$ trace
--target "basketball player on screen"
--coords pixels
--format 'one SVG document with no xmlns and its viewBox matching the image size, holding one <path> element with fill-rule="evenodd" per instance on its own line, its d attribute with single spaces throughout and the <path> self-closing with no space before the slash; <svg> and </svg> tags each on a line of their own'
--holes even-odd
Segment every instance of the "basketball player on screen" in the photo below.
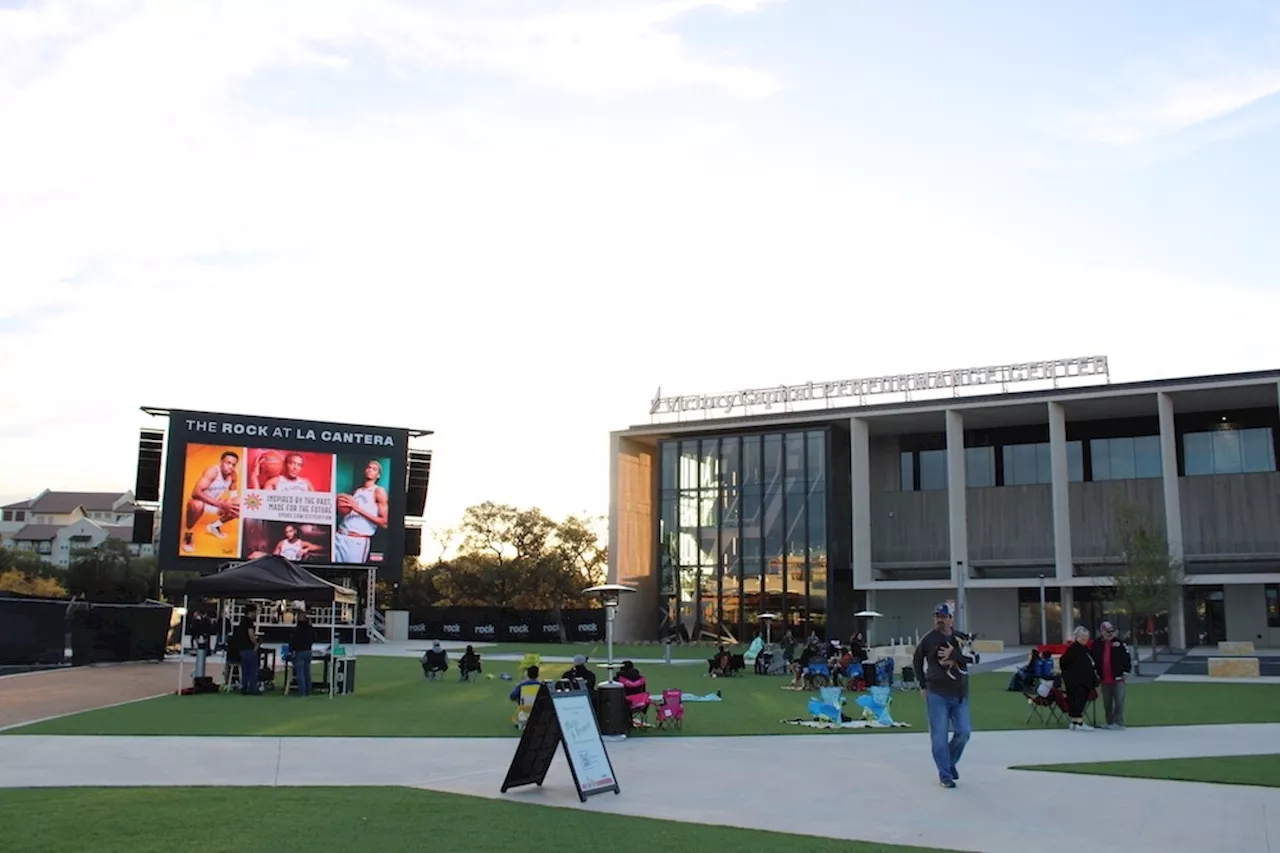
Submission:
<svg viewBox="0 0 1280 853">
<path fill-rule="evenodd" d="M 389 514 L 387 493 L 378 483 L 382 470 L 382 464 L 376 460 L 369 460 L 364 470 L 364 485 L 354 490 L 353 495 L 339 494 L 337 498 L 337 507 L 342 516 L 334 536 L 334 550 L 335 562 L 347 564 L 362 564 L 368 561 L 372 537 L 378 529 L 387 527 Z"/>
<path fill-rule="evenodd" d="M 263 483 L 263 464 L 266 457 L 259 457 L 255 479 L 262 484 L 260 488 L 267 490 L 272 490 L 290 492 L 311 492 L 315 490 L 311 482 L 307 479 L 300 476 L 303 468 L 304 462 L 302 455 L 297 453 L 290 453 L 285 456 L 283 471 L 279 474 L 266 478 Z"/>
<path fill-rule="evenodd" d="M 193 488 L 186 508 L 182 550 L 189 553 L 194 552 L 193 532 L 196 525 L 205 514 L 212 514 L 216 518 L 205 527 L 209 533 L 219 539 L 227 539 L 221 528 L 223 523 L 239 517 L 240 510 L 236 496 L 239 455 L 232 451 L 226 451 L 222 455 L 218 464 L 207 469 Z"/>
<path fill-rule="evenodd" d="M 285 538 L 278 542 L 275 548 L 274 553 L 292 562 L 300 562 L 310 554 L 322 550 L 320 546 L 300 539 L 298 528 L 295 524 L 287 524 L 284 529 Z"/>
</svg>

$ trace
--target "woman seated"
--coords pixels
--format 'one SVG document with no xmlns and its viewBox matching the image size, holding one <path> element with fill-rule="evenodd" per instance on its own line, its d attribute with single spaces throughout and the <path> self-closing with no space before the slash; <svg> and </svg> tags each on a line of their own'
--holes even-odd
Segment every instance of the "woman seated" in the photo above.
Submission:
<svg viewBox="0 0 1280 853">
<path fill-rule="evenodd" d="M 725 645 L 720 645 L 715 655 L 708 660 L 709 667 L 708 674 L 712 676 L 726 676 L 730 674 L 732 662 L 731 657 Z"/>
<path fill-rule="evenodd" d="M 849 648 L 851 654 L 854 662 L 860 663 L 868 658 L 865 639 L 862 633 L 858 632 L 851 637 Z"/>
<path fill-rule="evenodd" d="M 479 654 L 475 652 L 472 646 L 468 645 L 465 650 L 459 661 L 460 681 L 470 681 L 472 674 L 479 675 L 481 672 L 481 662 Z"/>
<path fill-rule="evenodd" d="M 644 715 L 650 704 L 647 682 L 645 678 L 630 660 L 626 660 L 617 674 L 617 681 L 623 685 L 626 699 L 633 714 Z"/>
</svg>

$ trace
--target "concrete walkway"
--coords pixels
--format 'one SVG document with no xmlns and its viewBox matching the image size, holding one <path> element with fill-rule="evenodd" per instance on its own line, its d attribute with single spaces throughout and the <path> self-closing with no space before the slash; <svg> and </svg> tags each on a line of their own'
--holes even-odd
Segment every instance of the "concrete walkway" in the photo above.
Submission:
<svg viewBox="0 0 1280 853">
<path fill-rule="evenodd" d="M 1280 743 L 1280 725 L 1153 728 L 1076 733 L 1060 730 L 977 733 L 962 763 L 960 787 L 952 792 L 938 787 L 924 733 L 739 738 L 648 737 L 607 744 L 623 794 L 598 796 L 579 805 L 563 757 L 558 755 L 545 785 L 498 793 L 516 743 L 511 739 L 219 738 L 7 736 L 0 751 L 0 787 L 177 785 L 346 786 L 398 785 L 562 807 L 852 839 L 988 853 L 1020 853 L 1052 845 L 1070 826 L 1063 813 L 1084 808 L 1092 827 L 1079 828 L 1081 846 L 1123 837 L 1125 853 L 1214 850 L 1218 853 L 1280 853 L 1280 790 L 1100 777 L 1087 779 L 1007 769 L 1016 764 L 1254 754 Z"/>
</svg>

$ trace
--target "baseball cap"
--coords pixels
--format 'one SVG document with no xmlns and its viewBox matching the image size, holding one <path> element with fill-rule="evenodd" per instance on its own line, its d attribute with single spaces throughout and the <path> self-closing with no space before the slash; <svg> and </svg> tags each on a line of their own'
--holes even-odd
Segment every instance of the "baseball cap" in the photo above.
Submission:
<svg viewBox="0 0 1280 853">
<path fill-rule="evenodd" d="M 585 656 L 581 655 L 576 655 L 573 659 L 573 664 L 578 665 L 584 665 L 587 660 Z"/>
<path fill-rule="evenodd" d="M 939 616 L 954 617 L 954 613 L 952 608 L 948 603 L 944 602 L 939 604 L 935 607 L 934 615 Z"/>
</svg>

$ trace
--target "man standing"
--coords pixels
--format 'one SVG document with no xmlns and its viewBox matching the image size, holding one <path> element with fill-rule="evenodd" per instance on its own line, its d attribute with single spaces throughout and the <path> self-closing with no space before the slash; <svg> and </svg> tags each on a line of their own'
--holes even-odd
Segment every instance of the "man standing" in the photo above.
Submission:
<svg viewBox="0 0 1280 853">
<path fill-rule="evenodd" d="M 968 680 L 967 665 L 972 662 L 962 654 L 959 640 L 953 632 L 954 614 L 949 604 L 943 603 L 936 606 L 934 613 L 935 629 L 921 639 L 914 653 L 913 665 L 924 696 L 931 739 L 932 755 L 939 774 L 940 784 L 945 788 L 955 788 L 958 777 L 957 766 L 971 733 L 971 719 L 968 701 Z M 948 742 L 948 730 L 954 732 Z"/>
<path fill-rule="evenodd" d="M 257 646 L 258 640 L 256 629 L 256 610 L 246 608 L 242 617 L 233 631 L 228 644 L 228 661 L 234 661 L 238 656 L 241 667 L 241 694 L 246 695 L 261 695 L 259 683 L 259 655 Z"/>
<path fill-rule="evenodd" d="M 1101 689 L 1107 729 L 1124 730 L 1124 706 L 1126 694 L 1126 677 L 1132 667 L 1131 655 L 1124 642 L 1118 637 L 1114 625 L 1108 621 L 1104 621 L 1099 628 L 1100 637 L 1090 650 L 1101 679 Z"/>
<path fill-rule="evenodd" d="M 312 686 L 311 677 L 312 652 L 315 639 L 314 628 L 305 609 L 299 609 L 296 615 L 296 623 L 291 640 L 291 650 L 293 657 L 293 667 L 298 689 L 298 695 L 305 697 L 310 695 Z"/>
</svg>

